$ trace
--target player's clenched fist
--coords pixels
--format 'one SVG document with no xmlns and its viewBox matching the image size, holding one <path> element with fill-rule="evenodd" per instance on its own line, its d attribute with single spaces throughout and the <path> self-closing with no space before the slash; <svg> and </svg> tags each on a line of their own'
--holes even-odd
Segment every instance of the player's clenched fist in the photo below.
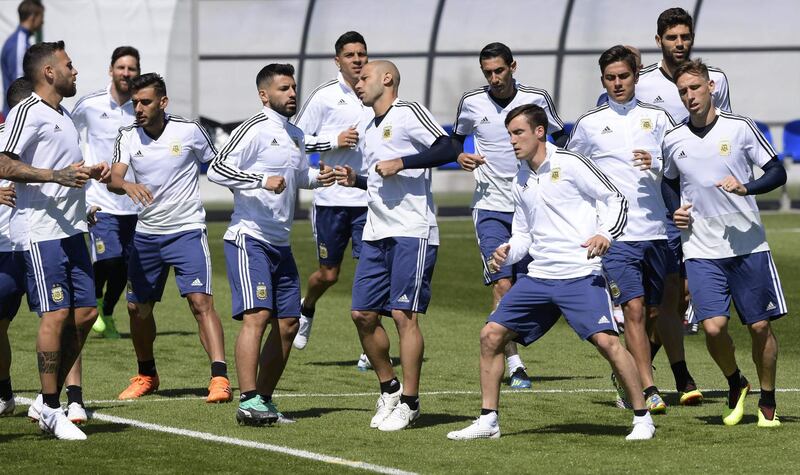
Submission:
<svg viewBox="0 0 800 475">
<path fill-rule="evenodd" d="M 265 184 L 264 188 L 277 194 L 279 194 L 285 190 L 286 186 L 285 177 L 278 175 L 273 176 L 269 176 Z"/>
</svg>

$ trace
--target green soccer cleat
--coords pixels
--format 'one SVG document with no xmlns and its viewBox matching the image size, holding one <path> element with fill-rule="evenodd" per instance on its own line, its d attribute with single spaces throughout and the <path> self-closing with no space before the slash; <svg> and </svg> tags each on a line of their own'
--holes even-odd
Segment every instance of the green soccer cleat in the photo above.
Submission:
<svg viewBox="0 0 800 475">
<path fill-rule="evenodd" d="M 240 402 L 236 415 L 237 422 L 242 425 L 258 426 L 269 425 L 279 420 L 279 413 L 268 406 L 259 395 L 243 402 Z"/>
<path fill-rule="evenodd" d="M 97 299 L 97 303 L 98 315 L 92 327 L 92 330 L 97 333 L 102 334 L 106 329 L 106 324 L 102 312 L 102 299 Z"/>
<path fill-rule="evenodd" d="M 764 428 L 773 428 L 780 427 L 781 423 L 773 407 L 772 414 L 772 418 L 768 419 L 764 414 L 761 408 L 759 406 L 758 415 L 758 421 L 757 426 Z"/>
<path fill-rule="evenodd" d="M 102 317 L 105 325 L 105 328 L 102 333 L 103 337 L 109 339 L 120 339 L 120 335 L 116 327 L 113 317 L 110 315 L 106 317 Z M 98 316 L 98 320 L 102 319 Z"/>
<path fill-rule="evenodd" d="M 650 414 L 662 414 L 666 413 L 667 406 L 660 394 L 656 392 L 646 399 L 646 404 Z"/>
<path fill-rule="evenodd" d="M 739 394 L 734 408 L 726 407 L 723 414 L 723 423 L 727 426 L 733 426 L 737 424 L 742 420 L 744 413 L 744 402 L 746 397 L 750 390 L 750 386 L 746 379 L 742 378 L 745 385 L 739 389 Z M 731 399 L 731 394 L 729 394 L 729 402 Z"/>
<path fill-rule="evenodd" d="M 291 424 L 296 422 L 296 420 L 292 418 L 285 415 L 278 410 L 277 405 L 272 401 L 263 403 L 274 413 L 277 414 L 278 418 L 275 422 L 279 424 Z"/>
</svg>

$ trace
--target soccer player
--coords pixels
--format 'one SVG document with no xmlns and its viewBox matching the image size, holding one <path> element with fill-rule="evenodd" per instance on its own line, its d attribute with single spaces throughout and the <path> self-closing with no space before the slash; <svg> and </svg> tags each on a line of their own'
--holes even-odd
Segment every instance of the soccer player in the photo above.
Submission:
<svg viewBox="0 0 800 475">
<path fill-rule="evenodd" d="M 562 147 L 568 137 L 563 131 L 563 124 L 547 91 L 517 83 L 513 77 L 517 64 L 509 47 L 501 43 L 490 43 L 481 50 L 479 57 L 480 68 L 489 85 L 466 92 L 461 98 L 453 131 L 453 138 L 462 145 L 467 135 L 474 134 L 475 154 L 462 152 L 457 159 L 464 170 L 473 172 L 476 182 L 472 201 L 473 219 L 484 272 L 484 285 L 492 285 L 493 309 L 514 283 L 517 273 L 526 273 L 527 259 L 514 268 L 508 267 L 495 272 L 489 271 L 486 263 L 498 245 L 510 238 L 514 205 L 511 192 L 511 183 L 518 169 L 518 164 L 508 140 L 508 134 L 503 123 L 508 111 L 522 104 L 536 104 L 544 109 L 548 117 L 547 130 Z M 509 341 L 505 352 L 511 388 L 531 388 L 531 382 L 514 341 Z"/>
<path fill-rule="evenodd" d="M 211 181 L 230 188 L 234 194 L 234 211 L 230 225 L 224 236 L 224 244 L 228 276 L 232 293 L 233 318 L 243 322 L 236 344 L 237 373 L 241 395 L 236 417 L 241 424 L 256 425 L 275 422 L 290 423 L 295 421 L 282 414 L 271 398 L 288 360 L 299 325 L 300 309 L 300 279 L 290 245 L 290 235 L 293 219 L 297 189 L 332 185 L 335 179 L 333 169 L 323 165 L 323 170 L 310 169 L 305 155 L 304 132 L 287 120 L 296 113 L 296 84 L 292 64 L 268 64 L 255 76 L 259 97 L 264 106 L 260 112 L 237 127 L 212 163 L 208 176 Z M 272 326 L 262 350 L 261 341 L 268 324 Z"/>
<path fill-rule="evenodd" d="M 364 157 L 369 175 L 366 179 L 350 167 L 338 167 L 340 183 L 368 189 L 368 209 L 361 254 L 354 278 L 352 305 L 352 318 L 357 328 L 364 351 L 371 362 L 380 383 L 380 394 L 370 426 L 386 432 L 404 429 L 419 417 L 419 387 L 424 348 L 423 337 L 418 324 L 418 316 L 425 313 L 431 297 L 430 285 L 439 243 L 439 238 L 431 192 L 430 167 L 454 161 L 457 157 L 455 147 L 427 109 L 417 103 L 398 100 L 400 73 L 392 62 L 380 60 L 368 63 L 362 69 L 356 90 L 364 105 L 372 107 L 375 117 L 367 126 L 364 136 Z M 392 317 L 398 331 L 400 343 L 400 357 L 404 381 L 401 385 L 390 362 L 388 337 L 381 323 L 381 315 Z"/>
<path fill-rule="evenodd" d="M 11 182 L 3 179 L 0 183 L 0 416 L 14 415 L 15 401 L 10 376 L 10 369 L 12 361 L 12 353 L 8 336 L 8 329 L 19 308 L 22 296 L 25 292 L 25 267 L 24 250 L 27 241 L 24 234 L 11 227 L 10 220 L 15 201 L 15 188 Z M 18 78 L 9 86 L 6 102 L 12 108 L 21 101 L 30 96 L 33 91 L 32 83 L 24 78 Z M 0 124 L 0 136 L 5 130 L 5 124 Z"/>
<path fill-rule="evenodd" d="M 78 133 L 69 115 L 61 106 L 62 99 L 76 95 L 76 71 L 62 41 L 37 44 L 28 49 L 23 60 L 24 76 L 32 80 L 34 93 L 11 109 L 1 144 L 0 177 L 17 182 L 17 211 L 12 215 L 11 226 L 28 240 L 30 249 L 24 252 L 29 306 L 41 316 L 37 344 L 37 358 L 42 389 L 32 409 L 41 429 L 60 439 L 83 440 L 87 436 L 69 420 L 61 409 L 59 396 L 68 372 L 78 357 L 96 316 L 91 263 L 83 235 L 86 231 L 85 193 L 82 187 L 88 179 L 107 180 L 108 164 L 104 162 L 90 167 L 83 166 Z"/>
<path fill-rule="evenodd" d="M 174 267 L 178 289 L 186 299 L 198 325 L 200 340 L 211 362 L 211 377 L 207 403 L 230 402 L 232 395 L 225 362 L 223 332 L 219 317 L 214 307 L 211 284 L 212 276 L 205 222 L 205 212 L 199 194 L 199 164 L 211 161 L 216 151 L 207 133 L 199 123 L 166 113 L 168 99 L 164 79 L 154 72 L 132 78 L 129 84 L 137 123 L 120 129 L 113 150 L 112 178 L 107 189 L 118 194 L 125 194 L 141 206 L 128 262 L 128 307 L 132 339 L 138 363 L 138 374 L 132 378 L 130 386 L 120 393 L 119 399 L 134 399 L 157 390 L 160 383 L 153 351 L 156 329 L 153 311 L 156 302 L 160 301 L 170 266 Z M 128 181 L 124 178 L 130 168 L 134 181 Z"/>
<path fill-rule="evenodd" d="M 754 195 L 774 190 L 786 182 L 786 173 L 775 152 L 751 119 L 722 111 L 714 106 L 713 94 L 716 86 L 706 66 L 700 60 L 684 62 L 674 73 L 678 92 L 689 114 L 689 121 L 667 133 L 663 145 L 665 164 L 665 200 L 681 233 L 686 270 L 696 318 L 703 323 L 708 351 L 727 379 L 729 386 L 728 400 L 723 416 L 724 425 L 737 425 L 743 416 L 745 398 L 751 385 L 740 372 L 736 361 L 733 342 L 728 332 L 729 308 L 732 299 L 742 323 L 747 326 L 752 340 L 752 354 L 761 387 L 758 416 L 758 427 L 776 427 L 781 425 L 776 414 L 775 383 L 778 346 L 769 322 L 786 314 L 787 308 L 776 267 L 770 252 Z M 762 177 L 755 179 L 752 169 L 755 164 L 765 171 Z"/>
<path fill-rule="evenodd" d="M 354 90 L 362 68 L 368 61 L 366 43 L 362 35 L 354 31 L 348 31 L 339 37 L 335 43 L 335 62 L 339 71 L 336 78 L 323 84 L 314 90 L 293 121 L 305 134 L 306 153 L 320 152 L 321 161 L 334 167 L 347 165 L 362 174 L 362 150 L 358 145 L 366 124 L 373 118 L 372 110 L 362 104 Z M 312 327 L 316 303 L 326 290 L 337 282 L 348 241 L 352 242 L 352 257 L 358 259 L 361 248 L 361 239 L 367 211 L 366 192 L 357 188 L 348 188 L 336 185 L 329 187 L 315 189 L 312 220 L 320 268 L 309 277 L 306 293 L 301 305 L 300 326 L 294 341 L 294 346 L 299 349 L 305 349 Z M 362 354 L 358 363 L 358 369 L 367 370 L 368 359 Z"/>
<path fill-rule="evenodd" d="M 0 54 L 0 66 L 4 90 L 3 98 L 6 98 L 10 87 L 14 80 L 23 76 L 23 59 L 34 35 L 41 30 L 44 22 L 44 7 L 40 0 L 23 0 L 18 6 L 17 10 L 19 19 L 19 25 L 5 41 Z M 11 104 L 6 100 L 2 113 L 7 116 L 11 108 Z"/>
<path fill-rule="evenodd" d="M 646 323 L 656 316 L 662 297 L 664 279 L 670 254 L 666 236 L 667 215 L 660 189 L 661 142 L 666 132 L 675 125 L 666 110 L 639 101 L 634 97 L 638 73 L 636 57 L 628 47 L 617 45 L 605 51 L 599 58 L 601 81 L 608 96 L 607 102 L 579 117 L 571 133 L 567 148 L 592 160 L 596 166 L 614 181 L 629 203 L 628 222 L 624 235 L 615 241 L 602 259 L 614 302 L 622 306 L 626 328 L 625 337 L 626 346 L 636 362 L 648 407 L 652 414 L 666 412 L 666 406 L 653 380 L 651 350 Z M 685 360 L 672 364 L 681 404 L 697 404 L 703 399 L 688 371 Z"/>
<path fill-rule="evenodd" d="M 107 338 L 118 339 L 119 335 L 113 317 L 113 311 L 126 285 L 128 251 L 136 225 L 137 207 L 130 198 L 109 192 L 105 185 L 91 184 L 87 188 L 87 205 L 94 208 L 96 223 L 89 228 L 91 241 L 97 303 L 99 315 L 93 327 L 94 331 Z M 80 99 L 73 110 L 72 115 L 79 132 L 85 134 L 86 142 L 84 156 L 87 163 L 91 164 L 101 161 L 110 161 L 113 154 L 113 145 L 120 127 L 131 125 L 135 120 L 128 81 L 140 73 L 140 58 L 138 50 L 130 46 L 120 46 L 113 51 L 109 71 L 111 82 L 106 88 L 87 95 Z M 126 179 L 132 181 L 131 170 Z"/>
<path fill-rule="evenodd" d="M 474 423 L 464 429 L 448 433 L 448 439 L 459 440 L 501 437 L 498 416 L 500 384 L 503 373 L 503 349 L 511 339 L 527 346 L 539 339 L 555 324 L 562 313 L 569 324 L 582 339 L 590 341 L 609 362 L 615 373 L 630 395 L 634 410 L 633 429 L 626 440 L 642 440 L 654 437 L 655 427 L 644 401 L 641 385 L 633 357 L 620 343 L 600 259 L 625 229 L 627 202 L 608 177 L 589 160 L 581 155 L 559 149 L 546 141 L 548 117 L 542 108 L 532 103 L 511 109 L 505 121 L 514 151 L 521 164 L 512 189 L 515 206 L 513 230 L 510 240 L 496 249 L 488 265 L 491 271 L 512 265 L 528 254 L 533 258 L 528 270 L 500 301 L 481 332 L 480 376 L 482 399 L 481 415 Z"/>
<path fill-rule="evenodd" d="M 637 75 L 643 66 L 641 62 L 641 53 L 639 49 L 633 46 L 629 45 L 623 46 L 628 49 L 634 56 L 636 61 L 636 69 Z M 603 92 L 599 97 L 596 106 L 601 106 L 608 102 L 609 96 L 607 92 Z"/>
</svg>

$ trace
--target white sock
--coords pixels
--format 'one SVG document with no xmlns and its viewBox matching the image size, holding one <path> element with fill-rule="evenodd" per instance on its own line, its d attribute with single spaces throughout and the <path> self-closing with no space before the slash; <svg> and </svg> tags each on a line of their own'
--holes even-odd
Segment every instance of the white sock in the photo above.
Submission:
<svg viewBox="0 0 800 475">
<path fill-rule="evenodd" d="M 483 427 L 493 427 L 497 425 L 498 421 L 498 415 L 496 411 L 494 411 L 489 414 L 485 415 L 481 415 L 479 419 L 479 425 Z"/>
<path fill-rule="evenodd" d="M 520 367 L 525 368 L 525 367 L 519 355 L 518 354 L 507 357 L 507 363 L 509 376 Z"/>
</svg>

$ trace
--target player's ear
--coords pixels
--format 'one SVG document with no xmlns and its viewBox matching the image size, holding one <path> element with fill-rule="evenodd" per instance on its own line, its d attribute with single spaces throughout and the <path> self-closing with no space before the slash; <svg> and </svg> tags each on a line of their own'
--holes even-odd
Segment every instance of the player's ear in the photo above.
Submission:
<svg viewBox="0 0 800 475">
<path fill-rule="evenodd" d="M 658 47 L 661 48 L 661 39 L 660 35 L 656 34 L 655 36 L 655 40 Z"/>
<path fill-rule="evenodd" d="M 715 90 L 715 88 L 716 86 L 714 81 L 709 79 L 708 84 L 709 89 L 712 94 Z"/>
<path fill-rule="evenodd" d="M 517 66 L 517 64 L 516 60 L 512 60 L 511 64 L 509 65 L 511 73 L 513 74 L 516 70 Z"/>
<path fill-rule="evenodd" d="M 161 110 L 165 110 L 167 107 L 169 100 L 167 96 L 163 96 L 162 98 L 161 96 L 159 103 L 159 107 Z"/>
</svg>

